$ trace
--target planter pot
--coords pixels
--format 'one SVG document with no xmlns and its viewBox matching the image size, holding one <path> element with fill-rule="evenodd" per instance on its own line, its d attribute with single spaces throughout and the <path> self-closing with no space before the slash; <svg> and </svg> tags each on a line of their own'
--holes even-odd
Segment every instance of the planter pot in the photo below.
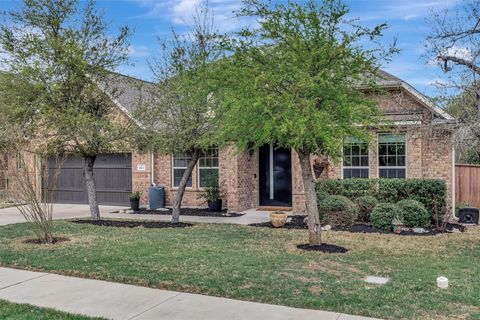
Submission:
<svg viewBox="0 0 480 320">
<path fill-rule="evenodd" d="M 132 200 L 131 198 L 130 203 L 131 208 L 134 212 L 138 212 L 140 209 L 140 199 L 138 199 Z"/>
<path fill-rule="evenodd" d="M 218 212 L 222 211 L 222 201 L 223 200 L 219 199 L 213 202 L 208 201 L 208 207 L 211 211 Z"/>
<path fill-rule="evenodd" d="M 402 232 L 403 226 L 404 225 L 396 224 L 398 225 L 393 225 L 393 229 L 392 227 L 394 233 L 399 234 Z"/>
<path fill-rule="evenodd" d="M 284 226 L 288 217 L 287 213 L 281 212 L 274 212 L 270 213 L 270 219 L 273 226 L 277 228 L 282 227 Z"/>
</svg>

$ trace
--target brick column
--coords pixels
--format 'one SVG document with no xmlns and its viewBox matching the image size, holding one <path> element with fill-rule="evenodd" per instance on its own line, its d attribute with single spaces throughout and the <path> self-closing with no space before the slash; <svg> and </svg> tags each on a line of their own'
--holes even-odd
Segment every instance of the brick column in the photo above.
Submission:
<svg viewBox="0 0 480 320">
<path fill-rule="evenodd" d="M 138 191 L 142 192 L 141 200 L 140 201 L 141 205 L 148 205 L 148 190 L 151 184 L 151 153 L 141 154 L 135 151 L 134 151 L 132 153 L 132 191 Z"/>
</svg>

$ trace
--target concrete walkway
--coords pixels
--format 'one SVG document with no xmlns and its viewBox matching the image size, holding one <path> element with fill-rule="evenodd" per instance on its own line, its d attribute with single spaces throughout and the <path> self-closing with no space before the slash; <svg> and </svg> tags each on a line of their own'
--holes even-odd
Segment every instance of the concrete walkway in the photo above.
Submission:
<svg viewBox="0 0 480 320">
<path fill-rule="evenodd" d="M 210 217 L 188 216 L 181 216 L 180 220 L 184 222 L 205 223 L 225 223 L 242 224 L 244 225 L 269 221 L 269 213 L 264 211 L 257 211 L 254 209 L 245 211 L 245 215 L 238 217 Z M 141 220 L 170 221 L 171 215 L 162 215 L 113 213 L 112 212 L 126 209 L 125 207 L 111 206 L 100 206 L 101 214 L 103 218 L 118 219 Z M 53 204 L 53 219 L 58 220 L 64 219 L 85 218 L 90 217 L 89 205 L 55 204 Z M 25 220 L 16 207 L 0 209 L 0 225 L 5 225 L 25 222 Z"/>
<path fill-rule="evenodd" d="M 69 277 L 52 274 L 5 268 L 0 268 L 0 299 L 18 303 L 25 303 L 93 317 L 102 317 L 110 319 L 134 319 L 138 320 L 157 319 L 222 320 L 226 319 L 237 320 L 245 319 L 254 320 L 291 320 L 295 319 L 310 320 L 349 320 L 372 319 L 367 318 L 317 310 L 309 310 L 257 303 L 200 295 L 161 290 L 110 282 Z"/>
</svg>

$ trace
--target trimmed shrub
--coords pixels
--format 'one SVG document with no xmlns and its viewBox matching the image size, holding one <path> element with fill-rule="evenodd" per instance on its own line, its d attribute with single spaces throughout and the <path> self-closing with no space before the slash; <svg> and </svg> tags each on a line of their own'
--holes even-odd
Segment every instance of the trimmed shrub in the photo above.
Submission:
<svg viewBox="0 0 480 320">
<path fill-rule="evenodd" d="M 379 179 L 378 199 L 387 202 L 397 202 L 406 199 L 416 200 L 423 204 L 425 208 L 429 211 L 432 221 L 435 211 L 435 204 L 438 204 L 438 209 L 440 214 L 446 206 L 446 184 L 444 180 L 436 179 Z"/>
<path fill-rule="evenodd" d="M 371 214 L 370 217 L 373 227 L 382 229 L 390 231 L 392 227 L 392 221 L 396 218 L 403 221 L 403 213 L 401 209 L 395 204 L 391 203 L 379 203 L 374 209 Z"/>
<path fill-rule="evenodd" d="M 358 214 L 358 209 L 356 205 L 350 200 L 347 197 L 335 195 L 331 195 L 326 197 L 318 204 L 320 219 L 324 224 L 329 224 L 333 226 L 340 227 L 348 227 L 354 224 Z"/>
<path fill-rule="evenodd" d="M 329 195 L 342 195 L 352 199 L 364 196 L 372 196 L 376 198 L 381 202 L 391 202 L 395 203 L 405 199 L 411 199 L 416 200 L 423 204 L 429 213 L 432 222 L 435 212 L 435 206 L 437 203 L 440 216 L 446 207 L 446 184 L 444 180 L 436 179 L 347 179 L 343 180 L 339 179 L 325 179 L 318 181 L 316 186 L 319 199 L 324 198 Z"/>
<path fill-rule="evenodd" d="M 353 200 L 356 198 L 369 195 L 370 196 L 375 196 L 377 187 L 376 188 L 377 183 L 378 183 L 376 179 L 320 179 L 316 185 L 317 195 L 319 195 L 319 199 L 323 199 L 329 195 L 341 195 Z"/>
<path fill-rule="evenodd" d="M 419 201 L 405 199 L 407 200 L 400 200 L 397 204 L 403 212 L 403 222 L 406 227 L 421 227 L 421 228 L 429 226 L 431 222 L 431 218 L 429 212 L 425 208 Z"/>
<path fill-rule="evenodd" d="M 373 210 L 378 203 L 379 203 L 377 199 L 375 197 L 371 196 L 365 196 L 355 199 L 355 203 L 357 204 L 359 210 L 358 215 L 358 220 L 364 222 L 370 222 L 370 215 Z"/>
</svg>

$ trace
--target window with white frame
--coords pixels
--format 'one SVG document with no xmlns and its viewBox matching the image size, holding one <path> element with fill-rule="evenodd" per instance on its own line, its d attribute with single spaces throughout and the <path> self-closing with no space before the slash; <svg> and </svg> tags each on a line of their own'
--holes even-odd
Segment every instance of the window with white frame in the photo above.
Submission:
<svg viewBox="0 0 480 320">
<path fill-rule="evenodd" d="M 381 178 L 406 178 L 406 143 L 405 134 L 378 134 L 378 154 L 379 176 Z"/>
<path fill-rule="evenodd" d="M 199 159 L 198 170 L 198 187 L 202 188 L 214 185 L 218 185 L 219 174 L 219 170 L 218 147 L 210 147 L 202 153 Z"/>
<path fill-rule="evenodd" d="M 369 178 L 369 147 L 367 142 L 352 137 L 345 139 L 343 150 L 343 179 L 356 178 Z"/>
<path fill-rule="evenodd" d="M 172 186 L 174 187 L 178 187 L 182 178 L 183 175 L 187 168 L 188 163 L 191 161 L 191 157 L 189 155 L 185 154 L 177 154 L 172 157 Z M 187 183 L 187 187 L 192 187 L 192 179 L 191 174 Z"/>
</svg>

